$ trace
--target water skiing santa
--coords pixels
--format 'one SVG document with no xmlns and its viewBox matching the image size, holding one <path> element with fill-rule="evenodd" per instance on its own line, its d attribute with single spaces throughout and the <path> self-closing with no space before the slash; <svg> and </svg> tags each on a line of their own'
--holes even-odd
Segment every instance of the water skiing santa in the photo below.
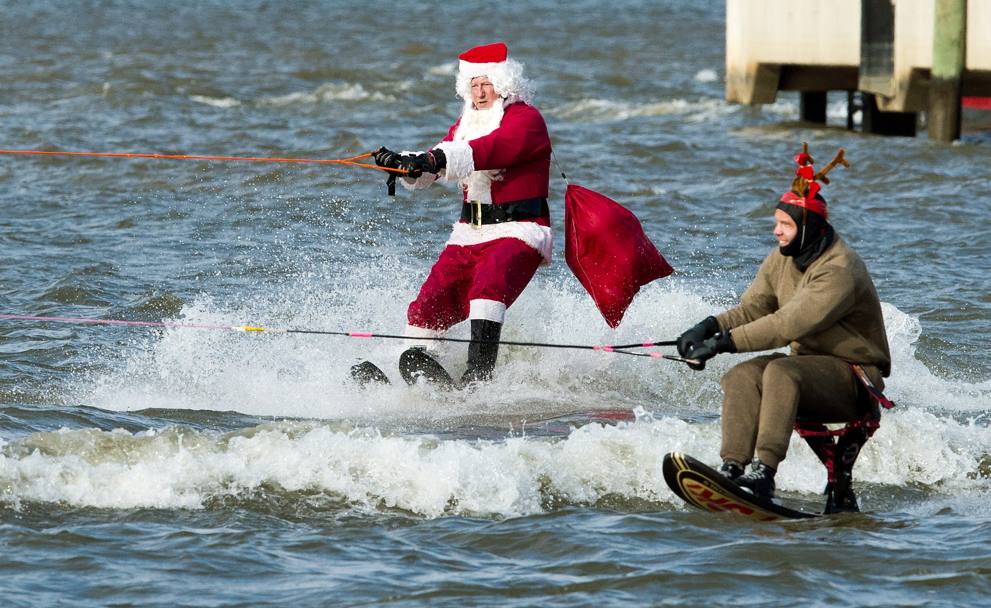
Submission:
<svg viewBox="0 0 991 608">
<path fill-rule="evenodd" d="M 520 63 L 508 57 L 507 45 L 499 42 L 469 49 L 460 55 L 455 87 L 464 104 L 461 115 L 441 141 L 428 151 L 397 153 L 383 147 L 374 156 L 380 166 L 406 171 L 400 182 L 411 191 L 426 188 L 439 181 L 459 185 L 464 203 L 446 244 L 414 300 L 408 306 L 405 334 L 411 338 L 436 338 L 461 321 L 470 320 L 471 332 L 466 369 L 461 379 L 461 385 L 490 379 L 497 359 L 500 335 L 507 313 L 541 265 L 551 263 L 552 237 L 547 199 L 552 146 L 543 117 L 530 103 L 532 90 Z M 415 353 L 418 361 L 427 355 L 429 341 L 404 354 L 404 359 Z"/>
</svg>

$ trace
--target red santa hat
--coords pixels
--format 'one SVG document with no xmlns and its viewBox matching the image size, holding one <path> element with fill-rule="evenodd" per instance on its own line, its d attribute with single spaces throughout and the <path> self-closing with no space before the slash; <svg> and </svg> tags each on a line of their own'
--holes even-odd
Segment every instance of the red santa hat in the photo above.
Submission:
<svg viewBox="0 0 991 608">
<path fill-rule="evenodd" d="M 467 102 L 471 101 L 470 85 L 472 79 L 482 76 L 487 77 L 492 83 L 497 94 L 506 99 L 528 101 L 530 96 L 529 82 L 523 76 L 523 67 L 520 63 L 508 58 L 508 49 L 505 43 L 497 42 L 471 48 L 459 55 L 459 69 L 456 82 L 456 93 Z"/>
</svg>

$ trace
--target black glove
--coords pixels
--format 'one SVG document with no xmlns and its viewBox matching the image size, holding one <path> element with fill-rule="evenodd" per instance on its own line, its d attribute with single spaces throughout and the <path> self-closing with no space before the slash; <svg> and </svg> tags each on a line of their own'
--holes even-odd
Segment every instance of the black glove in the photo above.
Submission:
<svg viewBox="0 0 991 608">
<path fill-rule="evenodd" d="M 378 151 L 374 153 L 373 158 L 378 166 L 383 167 L 397 169 L 399 168 L 402 156 L 384 147 L 380 147 Z"/>
<path fill-rule="evenodd" d="M 717 334 L 706 339 L 696 346 L 685 356 L 690 359 L 694 359 L 700 362 L 698 364 L 688 363 L 689 367 L 696 371 L 704 370 L 706 361 L 714 357 L 716 354 L 728 352 L 732 353 L 737 351 L 730 332 L 726 331 Z"/>
<path fill-rule="evenodd" d="M 395 169 L 399 168 L 402 156 L 384 147 L 380 147 L 378 151 L 374 153 L 373 158 L 378 166 L 388 168 Z M 387 176 L 387 192 L 389 196 L 394 196 L 396 188 L 396 179 L 397 173 L 390 171 Z"/>
<path fill-rule="evenodd" d="M 442 150 L 438 149 L 434 149 L 427 152 L 411 155 L 402 155 L 398 168 L 405 170 L 405 177 L 418 178 L 424 173 L 431 173 L 435 174 L 446 167 L 446 157 Z"/>
<path fill-rule="evenodd" d="M 715 335 L 719 332 L 719 326 L 715 317 L 709 316 L 682 334 L 677 339 L 676 344 L 678 352 L 682 357 L 687 357 L 689 352 L 701 344 L 705 340 Z"/>
</svg>

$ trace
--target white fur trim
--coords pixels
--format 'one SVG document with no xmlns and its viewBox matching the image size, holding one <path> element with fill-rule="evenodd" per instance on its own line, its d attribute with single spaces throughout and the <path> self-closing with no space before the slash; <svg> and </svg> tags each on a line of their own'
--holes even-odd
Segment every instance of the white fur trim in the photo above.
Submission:
<svg viewBox="0 0 991 608">
<path fill-rule="evenodd" d="M 492 181 L 497 181 L 502 179 L 502 171 L 474 171 L 465 182 L 466 194 L 467 200 L 484 204 L 492 204 L 491 185 Z"/>
<path fill-rule="evenodd" d="M 464 141 L 445 141 L 437 145 L 436 148 L 442 150 L 446 158 L 446 171 L 444 177 L 445 181 L 459 181 L 466 178 L 475 170 L 474 166 L 473 151 L 470 145 Z"/>
<path fill-rule="evenodd" d="M 401 177 L 399 181 L 406 190 L 416 190 L 423 189 L 428 187 L 438 180 L 439 176 L 438 174 L 428 173 L 424 173 L 418 178 L 414 179 L 406 177 Z"/>
<path fill-rule="evenodd" d="M 485 299 L 476 299 L 470 301 L 470 306 L 469 319 L 474 320 L 486 320 L 500 323 L 504 322 L 507 306 L 503 303 L 498 301 Z"/>
<path fill-rule="evenodd" d="M 477 227 L 461 222 L 455 223 L 446 245 L 467 246 L 476 245 L 501 238 L 516 238 L 538 251 L 544 260 L 543 265 L 549 265 L 552 259 L 553 243 L 553 235 L 550 227 L 540 225 L 533 222 L 524 221 L 520 222 L 508 222 L 497 224 L 490 224 Z"/>
<path fill-rule="evenodd" d="M 436 353 L 438 350 L 439 342 L 431 340 L 417 340 L 417 338 L 422 338 L 426 337 L 431 338 L 441 337 L 445 335 L 445 331 L 419 327 L 407 324 L 403 332 L 409 339 L 402 341 L 404 349 L 418 346 L 423 347 L 430 353 Z"/>
<path fill-rule="evenodd" d="M 504 68 L 505 62 L 474 63 L 463 60 L 459 60 L 459 76 L 467 77 L 469 80 L 479 76 L 483 76 L 499 72 Z"/>
</svg>

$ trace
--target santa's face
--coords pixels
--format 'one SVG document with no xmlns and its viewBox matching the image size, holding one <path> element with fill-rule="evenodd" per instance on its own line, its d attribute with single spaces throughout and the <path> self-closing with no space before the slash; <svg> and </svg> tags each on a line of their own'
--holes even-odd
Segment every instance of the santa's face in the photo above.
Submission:
<svg viewBox="0 0 991 608">
<path fill-rule="evenodd" d="M 475 108 L 479 110 L 490 109 L 498 98 L 493 85 L 487 76 L 479 76 L 471 80 L 470 86 L 472 102 Z"/>
</svg>

